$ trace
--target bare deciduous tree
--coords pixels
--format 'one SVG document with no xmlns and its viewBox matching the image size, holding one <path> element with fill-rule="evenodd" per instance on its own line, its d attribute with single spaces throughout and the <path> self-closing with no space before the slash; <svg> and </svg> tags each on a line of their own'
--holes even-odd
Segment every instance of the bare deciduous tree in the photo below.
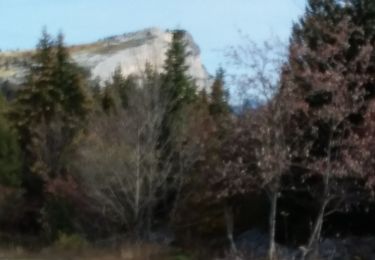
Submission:
<svg viewBox="0 0 375 260">
<path fill-rule="evenodd" d="M 284 49 L 284 45 L 277 41 L 265 42 L 263 46 L 259 46 L 247 38 L 245 38 L 245 42 L 241 46 L 232 48 L 229 54 L 229 56 L 242 74 L 235 76 L 239 83 L 239 96 L 256 104 L 257 108 L 249 112 L 246 117 L 248 133 L 257 142 L 254 146 L 256 154 L 257 172 L 261 185 L 259 187 L 265 190 L 270 200 L 269 230 L 270 234 L 269 253 L 269 260 L 275 259 L 276 255 L 275 239 L 276 225 L 277 204 L 280 191 L 280 178 L 287 170 L 290 164 L 291 153 L 289 144 L 286 140 L 286 120 L 288 105 L 285 98 L 280 91 L 280 81 L 278 77 L 281 73 L 282 66 L 285 60 Z M 244 110 L 249 109 L 245 107 Z"/>
<path fill-rule="evenodd" d="M 79 160 L 76 166 L 79 170 L 85 188 L 99 210 L 107 217 L 119 223 L 136 232 L 150 228 L 153 208 L 157 202 L 164 186 L 170 176 L 168 168 L 160 169 L 159 158 L 160 153 L 157 144 L 162 116 L 164 112 L 158 98 L 157 85 L 135 90 L 131 95 L 128 110 L 119 109 L 116 113 L 109 115 L 99 115 L 95 117 L 90 126 L 89 135 L 79 149 Z"/>
<path fill-rule="evenodd" d="M 166 109 L 160 97 L 160 93 L 158 75 L 149 71 L 139 82 L 139 87 L 129 92 L 129 100 L 127 109 L 117 109 L 112 115 L 100 114 L 93 118 L 87 138 L 83 141 L 78 154 L 79 159 L 74 165 L 78 169 L 83 186 L 99 211 L 114 222 L 119 223 L 137 236 L 145 234 L 149 235 L 156 207 L 169 199 L 171 189 L 174 194 L 172 200 L 177 201 L 182 187 L 186 170 L 194 163 L 199 154 L 199 148 L 200 144 L 191 139 L 190 132 L 183 136 L 173 136 L 173 143 L 177 145 L 181 155 L 178 163 L 180 167 L 172 167 L 172 161 L 167 157 L 163 157 L 165 161 L 160 162 L 164 147 L 159 142 L 162 120 Z M 174 207 L 173 202 L 168 207 Z"/>
</svg>

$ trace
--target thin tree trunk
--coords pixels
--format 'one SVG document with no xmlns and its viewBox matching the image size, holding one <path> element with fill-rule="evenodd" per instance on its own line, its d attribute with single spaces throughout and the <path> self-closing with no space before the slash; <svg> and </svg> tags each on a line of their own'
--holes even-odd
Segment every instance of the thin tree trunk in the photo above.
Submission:
<svg viewBox="0 0 375 260">
<path fill-rule="evenodd" d="M 233 212 L 232 207 L 227 204 L 229 203 L 226 203 L 224 207 L 224 212 L 226 225 L 227 237 L 230 244 L 231 249 L 233 253 L 237 254 L 238 251 L 234 241 L 233 234 L 233 225 L 234 227 Z"/>
<path fill-rule="evenodd" d="M 323 201 L 320 208 L 318 215 L 315 222 L 313 231 L 311 235 L 310 236 L 308 244 L 303 253 L 302 258 L 304 260 L 310 256 L 315 250 L 317 245 L 319 242 L 321 234 L 322 227 L 324 221 L 325 211 L 330 199 L 330 179 L 332 170 L 331 157 L 332 137 L 332 133 L 335 131 L 331 131 L 330 135 L 330 139 L 329 146 L 327 157 L 329 161 L 328 163 L 327 170 L 325 173 L 323 181 L 324 188 L 323 193 Z M 334 126 L 333 129 L 336 129 L 337 126 Z"/>
<path fill-rule="evenodd" d="M 134 207 L 134 217 L 135 233 L 137 240 L 139 239 L 141 232 L 142 226 L 141 228 L 142 223 L 139 219 L 140 208 L 141 184 L 140 171 L 141 163 L 141 159 L 140 138 L 140 131 L 138 128 L 137 134 L 137 138 L 136 157 L 136 175 L 135 186 Z"/>
<path fill-rule="evenodd" d="M 275 192 L 272 192 L 271 202 L 271 206 L 269 218 L 269 231 L 270 235 L 269 246 L 269 253 L 268 251 L 269 260 L 274 260 L 275 258 L 276 247 L 275 243 L 276 223 L 277 203 L 278 196 L 278 192 L 277 191 L 273 191 Z"/>
<path fill-rule="evenodd" d="M 140 191 L 141 187 L 140 172 L 140 162 L 141 158 L 140 143 L 140 130 L 138 130 L 137 133 L 137 149 L 136 154 L 137 152 L 136 161 L 136 186 L 135 193 L 136 191 L 135 198 L 135 220 L 138 221 L 139 210 L 140 206 Z"/>
<path fill-rule="evenodd" d="M 324 220 L 325 210 L 328 203 L 328 199 L 325 199 L 322 204 L 315 222 L 313 231 L 310 236 L 307 246 L 304 252 L 303 253 L 302 259 L 304 260 L 308 258 L 314 251 L 314 249 L 319 241 Z"/>
<path fill-rule="evenodd" d="M 147 232 L 146 236 L 149 241 L 150 238 L 151 232 L 152 212 L 152 208 L 149 202 L 147 206 L 146 221 L 146 228 Z"/>
</svg>

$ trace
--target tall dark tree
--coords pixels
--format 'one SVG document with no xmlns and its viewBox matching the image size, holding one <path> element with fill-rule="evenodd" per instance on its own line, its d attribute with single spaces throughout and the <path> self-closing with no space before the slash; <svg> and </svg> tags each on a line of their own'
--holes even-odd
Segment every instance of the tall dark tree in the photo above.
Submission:
<svg viewBox="0 0 375 260">
<path fill-rule="evenodd" d="M 23 151 L 23 186 L 29 195 L 40 197 L 43 189 L 43 181 L 41 175 L 46 173 L 45 165 L 41 160 L 41 155 L 38 147 L 42 138 L 38 130 L 38 126 L 44 124 L 49 124 L 58 109 L 56 99 L 60 99 L 60 94 L 53 86 L 53 76 L 54 70 L 53 65 L 54 61 L 53 48 L 53 41 L 50 35 L 44 29 L 38 44 L 36 52 L 33 57 L 33 62 L 31 68 L 30 66 L 26 85 L 18 92 L 16 98 L 8 115 L 17 130 L 21 147 Z"/>
<path fill-rule="evenodd" d="M 375 2 L 370 0 L 348 0 L 350 1 L 346 1 L 346 10 L 348 14 L 352 17 L 354 23 L 362 27 L 364 31 L 366 38 L 370 39 L 373 44 L 375 40 Z"/>
<path fill-rule="evenodd" d="M 18 130 L 20 137 L 21 145 L 25 151 L 25 171 L 42 176 L 54 175 L 58 174 L 63 152 L 71 142 L 76 132 L 83 124 L 88 112 L 88 100 L 84 88 L 84 82 L 80 70 L 76 64 L 72 62 L 68 52 L 63 43 L 63 35 L 59 35 L 56 42 L 44 31 L 36 52 L 33 58 L 33 64 L 30 70 L 26 85 L 18 94 L 11 112 L 10 116 Z"/>
<path fill-rule="evenodd" d="M 21 181 L 20 171 L 21 169 L 21 161 L 20 150 L 16 135 L 5 116 L 7 105 L 5 100 L 0 93 L 0 185 L 15 187 L 19 186 Z"/>
<path fill-rule="evenodd" d="M 65 159 L 78 133 L 84 126 L 89 110 L 88 98 L 84 89 L 85 85 L 81 70 L 71 59 L 63 41 L 63 35 L 59 35 L 56 41 L 44 30 L 34 55 L 25 86 L 19 91 L 8 115 L 17 131 L 21 148 L 23 153 L 22 185 L 26 192 L 25 197 L 33 208 L 31 213 L 35 226 L 40 229 L 40 215 L 45 199 L 45 184 L 55 178 L 64 176 L 67 171 Z"/>
<path fill-rule="evenodd" d="M 81 126 L 81 122 L 85 120 L 89 111 L 88 105 L 88 94 L 85 89 L 86 85 L 82 69 L 76 64 L 72 60 L 64 43 L 64 36 L 60 33 L 58 36 L 54 46 L 55 50 L 55 55 L 54 68 L 52 78 L 54 87 L 59 93 L 60 97 L 56 96 L 58 103 L 57 105 L 61 106 L 61 113 L 63 114 L 64 120 L 69 121 L 73 125 L 77 127 Z"/>
<path fill-rule="evenodd" d="M 217 117 L 224 116 L 222 115 L 227 116 L 230 111 L 230 107 L 228 101 L 228 93 L 225 88 L 225 73 L 223 69 L 224 68 L 219 68 L 216 73 L 215 79 L 213 84 L 211 88 L 210 111 L 210 114 L 214 117 L 219 116 Z"/>
<path fill-rule="evenodd" d="M 288 62 L 285 68 L 282 81 L 282 93 L 288 100 L 289 114 L 288 143 L 292 145 L 292 164 L 299 165 L 292 168 L 292 173 L 301 178 L 299 184 L 302 189 L 309 190 L 311 196 L 315 198 L 317 216 L 307 246 L 306 255 L 309 255 L 319 241 L 326 211 L 334 211 L 351 207 L 353 200 L 349 197 L 354 195 L 353 190 L 360 194 L 359 190 L 365 191 L 363 187 L 355 186 L 360 182 L 366 182 L 372 173 L 366 165 L 372 161 L 373 151 L 370 147 L 374 140 L 372 139 L 374 128 L 372 108 L 374 104 L 373 96 L 375 83 L 373 78 L 374 58 L 374 49 L 370 39 L 366 33 L 365 23 L 359 22 L 350 10 L 354 6 L 348 5 L 349 1 L 311 0 L 308 4 L 307 12 L 295 29 L 292 36 Z M 320 183 L 313 188 L 309 187 L 311 175 L 320 180 Z"/>
<path fill-rule="evenodd" d="M 160 138 L 160 145 L 165 147 L 165 158 L 169 157 L 173 154 L 177 155 L 177 151 L 173 151 L 172 147 L 183 126 L 183 112 L 184 108 L 195 100 L 196 96 L 196 88 L 192 79 L 188 74 L 188 67 L 186 63 L 187 52 L 186 48 L 185 31 L 181 30 L 175 30 L 173 33 L 172 41 L 166 54 L 166 58 L 164 66 L 164 72 L 161 76 L 160 96 L 165 107 L 165 111 L 162 123 L 162 128 Z"/>
<path fill-rule="evenodd" d="M 101 109 L 108 115 L 115 113 L 116 113 L 117 107 L 115 99 L 114 94 L 111 88 L 107 87 L 105 89 L 104 88 L 100 94 Z"/>
<path fill-rule="evenodd" d="M 317 19 L 325 22 L 327 26 L 334 27 L 338 22 L 342 20 L 343 15 L 343 11 L 342 7 L 337 0 L 308 0 L 306 9 L 305 14 L 298 23 L 294 24 L 292 36 L 290 41 L 299 42 L 306 42 L 310 47 L 315 49 L 321 44 L 331 39 L 329 33 L 323 32 L 317 28 L 311 25 L 312 19 Z"/>
<path fill-rule="evenodd" d="M 106 88 L 108 88 L 111 93 L 113 100 L 117 107 L 125 109 L 128 107 L 129 101 L 130 92 L 134 90 L 136 87 L 136 80 L 135 76 L 131 75 L 130 75 L 126 77 L 122 74 L 121 68 L 120 66 L 115 69 L 115 70 L 110 81 L 110 82 L 107 83 Z"/>
<path fill-rule="evenodd" d="M 195 96 L 195 87 L 191 78 L 188 74 L 188 67 L 186 63 L 187 52 L 186 48 L 187 46 L 185 36 L 186 31 L 180 30 L 176 30 L 173 32 L 173 36 L 171 44 L 166 54 L 166 58 L 164 66 L 164 73 L 162 77 L 163 78 L 162 89 L 164 97 L 166 100 L 168 109 L 167 109 L 170 113 L 174 113 L 180 110 L 184 104 L 191 102 Z"/>
</svg>

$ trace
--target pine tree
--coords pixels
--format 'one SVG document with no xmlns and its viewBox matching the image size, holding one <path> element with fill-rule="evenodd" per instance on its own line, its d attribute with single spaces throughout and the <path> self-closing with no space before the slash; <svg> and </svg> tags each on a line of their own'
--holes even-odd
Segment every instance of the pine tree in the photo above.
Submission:
<svg viewBox="0 0 375 260">
<path fill-rule="evenodd" d="M 129 103 L 129 98 L 130 92 L 134 90 L 136 87 L 136 81 L 134 76 L 130 75 L 128 77 L 124 77 L 121 71 L 121 67 L 117 67 L 114 72 L 111 82 L 107 87 L 111 88 L 115 96 L 118 96 L 122 108 L 125 109 L 128 107 Z"/>
<path fill-rule="evenodd" d="M 162 89 L 164 97 L 166 100 L 168 109 L 166 110 L 171 113 L 176 112 L 180 110 L 184 104 L 188 103 L 194 100 L 195 94 L 195 88 L 191 78 L 187 73 L 188 69 L 186 62 L 187 52 L 186 53 L 185 31 L 179 30 L 174 30 L 172 41 L 169 49 L 166 54 L 167 57 L 164 66 L 164 73 L 162 77 L 163 78 Z"/>
<path fill-rule="evenodd" d="M 161 103 L 161 80 L 161 75 L 156 70 L 150 63 L 146 63 L 144 71 L 144 76 L 142 80 L 142 85 L 146 92 L 152 97 L 151 102 L 152 110 L 154 111 L 158 111 L 162 110 L 163 105 Z"/>
<path fill-rule="evenodd" d="M 18 136 L 23 155 L 22 180 L 22 185 L 28 196 L 41 198 L 43 191 L 43 180 L 42 175 L 47 174 L 47 169 L 45 164 L 41 159 L 41 154 L 39 145 L 42 138 L 38 130 L 38 126 L 50 123 L 55 114 L 58 109 L 54 98 L 59 96 L 58 92 L 53 87 L 53 64 L 54 60 L 53 53 L 53 42 L 50 35 L 44 29 L 36 51 L 32 59 L 33 61 L 28 73 L 26 85 L 18 92 L 10 110 L 8 112 L 8 117 L 12 122 L 17 131 Z"/>
<path fill-rule="evenodd" d="M 123 76 L 121 72 L 120 68 L 118 68 L 113 76 L 113 86 L 116 91 L 118 94 L 121 101 L 121 105 L 123 109 L 127 109 L 129 106 L 129 101 L 131 94 L 131 93 L 135 91 L 137 87 L 137 83 L 136 78 L 134 75 L 129 75 L 126 77 Z"/>
<path fill-rule="evenodd" d="M 225 73 L 223 69 L 219 68 L 216 73 L 215 79 L 213 84 L 211 88 L 210 111 L 210 113 L 214 118 L 216 117 L 227 116 L 230 111 L 230 108 L 228 102 L 228 94 L 226 90 L 225 89 Z"/>
<path fill-rule="evenodd" d="M 179 129 L 182 125 L 183 117 L 182 112 L 185 106 L 194 101 L 196 97 L 196 89 L 191 77 L 187 74 L 188 68 L 186 61 L 187 54 L 186 49 L 185 32 L 181 30 L 174 30 L 171 44 L 166 54 L 166 58 L 164 66 L 164 72 L 161 77 L 161 82 L 160 95 L 165 107 L 164 117 L 162 123 L 162 132 L 160 138 L 160 144 L 166 144 L 166 147 L 171 146 L 172 139 L 173 139 L 178 135 Z M 170 147 L 166 149 L 168 154 L 172 153 Z"/>
<path fill-rule="evenodd" d="M 25 189 L 31 193 L 41 194 L 43 190 L 43 183 L 46 178 L 59 175 L 63 170 L 63 157 L 64 153 L 71 143 L 76 133 L 84 126 L 84 122 L 88 112 L 88 100 L 84 88 L 84 82 L 80 70 L 71 60 L 63 42 L 63 35 L 59 35 L 57 41 L 53 41 L 50 35 L 44 30 L 33 58 L 26 84 L 19 92 L 8 115 L 17 130 L 19 137 L 24 159 L 23 180 Z"/>
<path fill-rule="evenodd" d="M 190 133 L 185 132 L 189 127 L 189 116 L 186 114 L 190 108 L 189 106 L 193 104 L 197 97 L 196 88 L 192 79 L 188 74 L 188 67 L 186 63 L 187 52 L 185 38 L 185 32 L 181 30 L 175 30 L 172 35 L 172 41 L 166 53 L 166 59 L 164 65 L 164 71 L 160 77 L 160 87 L 158 87 L 159 93 L 158 95 L 162 109 L 159 109 L 162 117 L 161 120 L 160 133 L 158 137 L 158 149 L 160 152 L 159 165 L 160 169 L 164 171 L 168 180 L 167 190 L 170 198 L 173 200 L 177 192 L 178 183 L 180 183 L 182 174 L 186 170 L 183 166 L 185 145 L 190 142 L 188 141 Z M 161 211 L 167 216 L 170 212 L 171 206 L 166 203 Z"/>
<path fill-rule="evenodd" d="M 21 160 L 19 144 L 18 145 L 17 137 L 14 132 L 5 116 L 7 105 L 5 100 L 0 93 L 0 185 L 2 185 L 14 187 L 18 187 L 21 183 L 21 177 L 20 173 L 21 167 Z"/>
<path fill-rule="evenodd" d="M 57 179 L 66 177 L 67 171 L 67 164 L 66 157 L 71 151 L 75 139 L 85 126 L 85 122 L 89 112 L 89 100 L 85 88 L 85 82 L 82 70 L 72 61 L 64 44 L 62 33 L 58 36 L 56 41 L 44 30 L 31 63 L 27 80 L 22 89 L 18 92 L 10 110 L 7 114 L 17 131 L 23 159 L 21 185 L 25 192 L 24 196 L 25 202 L 31 205 L 28 212 L 28 218 L 35 231 L 47 231 L 53 229 L 48 222 L 49 210 L 49 197 L 48 188 L 50 183 Z"/>
<path fill-rule="evenodd" d="M 105 113 L 115 113 L 119 109 L 127 109 L 129 105 L 129 101 L 130 95 L 137 89 L 137 84 L 136 77 L 132 75 L 126 77 L 122 74 L 120 65 L 115 70 L 112 76 L 111 80 L 106 82 L 105 88 L 102 93 L 102 107 Z"/>
<path fill-rule="evenodd" d="M 67 49 L 64 45 L 64 36 L 60 33 L 55 44 L 55 57 L 54 68 L 52 78 L 54 88 L 58 94 L 53 98 L 57 101 L 57 105 L 61 106 L 61 110 L 64 120 L 69 121 L 72 127 L 79 127 L 86 118 L 89 111 L 88 95 L 86 92 L 84 79 L 82 71 L 71 59 Z"/>
<path fill-rule="evenodd" d="M 118 105 L 116 105 L 116 103 L 114 95 L 111 88 L 107 85 L 101 94 L 101 107 L 105 114 L 106 113 L 108 115 L 116 113 Z"/>
<path fill-rule="evenodd" d="M 206 107 L 210 106 L 209 105 L 209 99 L 206 89 L 202 89 L 199 93 L 198 95 L 198 99 L 200 102 L 201 103 Z"/>
</svg>

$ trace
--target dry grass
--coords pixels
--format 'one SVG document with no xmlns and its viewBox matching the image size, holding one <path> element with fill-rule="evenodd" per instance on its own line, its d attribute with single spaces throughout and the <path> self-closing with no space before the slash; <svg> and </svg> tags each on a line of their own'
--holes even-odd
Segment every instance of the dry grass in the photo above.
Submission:
<svg viewBox="0 0 375 260">
<path fill-rule="evenodd" d="M 101 249 L 88 247 L 88 248 L 81 250 L 64 250 L 64 251 L 53 248 L 48 248 L 35 252 L 25 250 L 21 247 L 16 247 L 9 249 L 0 249 L 0 259 L 13 260 L 55 260 L 192 260 L 192 258 L 177 254 L 176 251 L 170 248 L 154 244 L 146 243 L 129 244 L 123 244 L 119 249 Z"/>
</svg>

